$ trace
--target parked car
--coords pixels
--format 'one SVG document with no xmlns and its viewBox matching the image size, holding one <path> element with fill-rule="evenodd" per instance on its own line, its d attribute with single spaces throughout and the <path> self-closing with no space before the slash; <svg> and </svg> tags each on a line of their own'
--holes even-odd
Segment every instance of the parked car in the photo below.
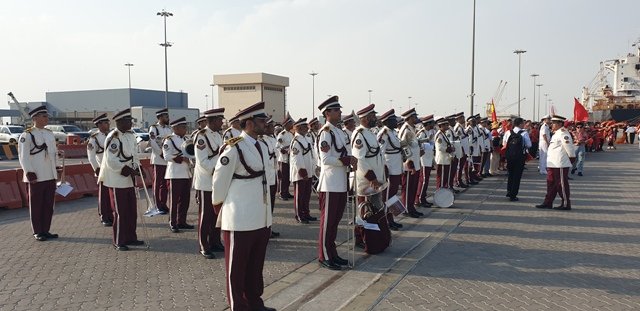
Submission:
<svg viewBox="0 0 640 311">
<path fill-rule="evenodd" d="M 16 144 L 18 141 L 20 134 L 24 132 L 24 127 L 17 125 L 0 125 L 0 143 L 5 143 Z"/>
<path fill-rule="evenodd" d="M 143 141 L 148 141 L 149 139 L 149 134 L 150 133 L 146 132 L 140 128 L 136 127 L 135 126 L 132 130 L 136 136 L 137 137 L 138 137 Z"/>
<path fill-rule="evenodd" d="M 67 140 L 67 136 L 71 135 L 76 135 L 80 137 L 80 141 L 84 143 L 90 136 L 88 132 L 81 130 L 78 126 L 72 125 L 46 125 L 45 128 L 50 129 L 53 133 L 57 142 L 64 144 Z"/>
</svg>

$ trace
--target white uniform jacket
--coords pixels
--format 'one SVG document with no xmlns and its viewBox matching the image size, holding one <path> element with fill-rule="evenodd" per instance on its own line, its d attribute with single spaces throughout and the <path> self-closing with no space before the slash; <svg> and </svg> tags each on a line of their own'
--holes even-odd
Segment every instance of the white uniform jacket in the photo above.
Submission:
<svg viewBox="0 0 640 311">
<path fill-rule="evenodd" d="M 551 135 L 549 127 L 546 123 L 543 123 L 541 127 L 540 126 L 539 137 L 539 146 L 540 150 L 545 151 L 547 151 L 548 147 L 547 141 L 551 142 L 550 141 L 551 139 Z M 546 141 L 545 139 L 546 136 Z"/>
<path fill-rule="evenodd" d="M 283 130 L 276 137 L 277 141 L 276 148 L 278 150 L 277 155 L 277 162 L 289 163 L 289 155 L 291 143 L 293 138 L 293 134 L 289 131 Z"/>
<path fill-rule="evenodd" d="M 384 156 L 389 175 L 401 175 L 403 172 L 403 165 L 401 152 L 400 141 L 396 133 L 396 131 L 384 126 L 377 135 L 378 141 L 381 147 L 381 150 Z"/>
<path fill-rule="evenodd" d="M 290 155 L 290 181 L 293 182 L 306 178 L 310 178 L 313 176 L 315 167 L 313 154 L 313 146 L 311 142 L 309 142 L 305 136 L 296 133 L 292 141 L 289 149 Z"/>
<path fill-rule="evenodd" d="M 28 182 L 26 174 L 30 172 L 37 174 L 37 182 L 39 182 L 57 179 L 56 165 L 57 161 L 57 150 L 55 137 L 51 131 L 47 129 L 42 129 L 33 127 L 24 131 L 20 136 L 18 146 L 18 151 L 19 161 L 23 171 L 23 182 Z"/>
<path fill-rule="evenodd" d="M 452 128 L 450 128 L 446 131 L 446 135 L 449 140 L 455 149 L 453 153 L 453 156 L 458 159 L 461 159 L 463 154 L 461 144 L 460 140 L 459 142 L 459 137 L 456 137 L 454 132 Z"/>
<path fill-rule="evenodd" d="M 464 128 L 464 124 L 456 123 L 453 129 L 454 133 L 454 135 L 459 139 L 456 139 L 460 142 L 461 150 L 463 154 L 464 155 L 468 155 L 470 154 L 468 134 Z"/>
<path fill-rule="evenodd" d="M 312 174 L 313 176 L 315 171 L 319 166 L 318 143 L 317 145 L 318 138 L 317 134 L 311 131 L 309 131 L 305 136 L 308 142 L 312 143 L 312 150 L 314 167 L 314 171 L 311 172 L 311 176 Z"/>
<path fill-rule="evenodd" d="M 409 163 L 412 163 L 413 167 L 416 171 L 420 170 L 420 147 L 416 135 L 415 128 L 407 123 L 404 123 L 400 130 L 399 138 L 402 145 L 406 145 L 411 151 L 411 155 L 403 165 L 404 171 L 409 171 L 410 169 Z"/>
<path fill-rule="evenodd" d="M 432 167 L 434 159 L 434 145 L 433 138 L 435 134 L 435 130 L 431 129 L 432 130 L 427 130 L 424 128 L 417 132 L 418 141 L 421 142 L 421 146 L 424 151 L 423 155 L 420 158 L 420 163 L 422 167 Z"/>
<path fill-rule="evenodd" d="M 135 187 L 131 177 L 121 175 L 122 169 L 127 166 L 137 171 L 140 164 L 140 162 L 137 152 L 136 136 L 130 131 L 122 132 L 115 128 L 107 136 L 105 143 L 105 152 L 100 166 L 101 168 L 98 178 L 98 182 L 102 182 L 106 187 L 117 188 L 128 188 Z"/>
<path fill-rule="evenodd" d="M 220 149 L 223 144 L 222 135 L 218 132 L 214 131 L 207 127 L 198 131 L 194 138 L 195 164 L 193 173 L 194 177 L 193 182 L 193 188 L 197 190 L 206 191 L 212 191 L 212 175 L 219 156 Z"/>
<path fill-rule="evenodd" d="M 566 128 L 562 127 L 553 134 L 548 147 L 547 162 L 547 168 L 566 168 L 572 166 L 570 158 L 575 157 L 575 147 L 573 143 L 573 139 L 571 133 Z"/>
<path fill-rule="evenodd" d="M 477 127 L 475 126 L 469 126 L 467 131 L 469 134 L 469 144 L 470 148 L 471 156 L 476 157 L 481 155 L 481 143 L 480 134 Z"/>
<path fill-rule="evenodd" d="M 348 188 L 347 175 L 349 166 L 345 166 L 340 159 L 351 155 L 351 151 L 344 131 L 328 122 L 321 129 L 319 137 L 319 144 L 321 167 L 318 190 L 322 192 L 347 192 Z"/>
<path fill-rule="evenodd" d="M 150 163 L 156 165 L 167 165 L 167 163 L 163 156 L 162 151 L 162 147 L 164 139 L 168 136 L 172 134 L 172 129 L 167 125 L 160 125 L 159 123 L 153 125 L 149 127 L 149 144 L 151 147 L 152 153 L 151 151 Z"/>
<path fill-rule="evenodd" d="M 277 157 L 276 152 L 277 154 L 276 146 L 277 142 L 275 137 L 271 135 L 264 135 L 260 137 L 260 140 L 263 144 L 267 150 L 269 156 L 269 160 L 266 166 L 267 181 L 269 186 L 275 185 L 277 180 Z"/>
<path fill-rule="evenodd" d="M 105 144 L 106 138 L 108 133 L 106 134 L 99 131 L 93 134 L 92 134 L 88 141 L 87 146 L 87 153 L 88 159 L 94 171 L 99 168 L 102 161 L 103 155 L 105 151 Z"/>
<path fill-rule="evenodd" d="M 357 194 L 363 194 L 366 189 L 370 187 L 370 182 L 376 180 L 382 184 L 386 182 L 386 178 L 384 169 L 385 163 L 383 154 L 381 152 L 381 148 L 375 135 L 371 130 L 362 126 L 356 128 L 353 134 L 352 145 L 352 155 L 358 159 L 358 163 L 356 172 L 357 190 Z"/>
<path fill-rule="evenodd" d="M 163 154 L 164 158 L 167 162 L 167 168 L 165 174 L 165 179 L 189 179 L 192 177 L 191 173 L 190 164 L 190 160 L 182 154 L 181 146 L 184 141 L 184 137 L 180 137 L 176 135 L 169 135 L 163 143 Z M 181 163 L 174 162 L 176 161 L 173 159 L 179 156 L 183 156 L 183 159 Z"/>
<path fill-rule="evenodd" d="M 223 133 L 223 139 L 225 142 L 230 139 L 235 137 L 239 137 L 240 136 L 242 132 L 232 127 L 228 127 Z"/>
<path fill-rule="evenodd" d="M 213 189 L 212 200 L 214 205 L 222 203 L 219 219 L 222 230 L 231 231 L 250 231 L 272 226 L 272 218 L 269 188 L 267 184 L 265 173 L 266 164 L 269 160 L 268 150 L 264 150 L 264 143 L 259 143 L 261 150 L 256 149 L 256 140 L 242 132 L 240 136 L 227 142 L 225 147 L 221 154 L 213 174 Z"/>
<path fill-rule="evenodd" d="M 452 153 L 447 152 L 447 148 L 453 147 L 448 137 L 442 131 L 438 130 L 435 135 L 434 140 L 435 138 L 435 163 L 438 165 L 450 165 L 452 157 L 453 157 Z"/>
</svg>

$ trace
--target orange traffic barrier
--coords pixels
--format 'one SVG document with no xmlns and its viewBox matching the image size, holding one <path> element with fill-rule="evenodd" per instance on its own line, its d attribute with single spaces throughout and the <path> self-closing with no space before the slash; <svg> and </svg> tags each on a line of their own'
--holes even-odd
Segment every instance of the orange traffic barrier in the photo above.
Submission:
<svg viewBox="0 0 640 311">
<path fill-rule="evenodd" d="M 19 208 L 23 207 L 24 200 L 21 192 L 20 185 L 22 182 L 22 171 L 19 176 L 17 170 L 4 170 L 0 171 L 0 207 L 12 209 Z"/>
<path fill-rule="evenodd" d="M 18 157 L 17 145 L 13 144 L 2 144 L 0 147 L 0 160 L 6 159 L 9 160 L 17 159 Z"/>
<path fill-rule="evenodd" d="M 63 151 L 64 151 L 65 157 L 66 158 L 86 158 L 87 156 L 87 146 L 88 145 L 85 144 L 81 145 L 59 145 L 57 146 L 58 150 Z"/>
<path fill-rule="evenodd" d="M 81 143 L 80 136 L 71 134 L 67 136 L 66 143 L 68 145 L 78 145 Z"/>
<path fill-rule="evenodd" d="M 65 197 L 56 194 L 56 201 L 66 201 L 73 200 L 87 196 L 95 196 L 98 194 L 97 177 L 95 177 L 94 172 L 90 164 L 75 164 L 73 165 L 65 165 L 65 181 L 69 182 L 74 189 Z"/>
</svg>

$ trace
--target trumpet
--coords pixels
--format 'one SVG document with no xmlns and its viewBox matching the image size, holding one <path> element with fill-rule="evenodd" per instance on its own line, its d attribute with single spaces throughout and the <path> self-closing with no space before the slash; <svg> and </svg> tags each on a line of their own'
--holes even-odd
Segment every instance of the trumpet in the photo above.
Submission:
<svg viewBox="0 0 640 311">
<path fill-rule="evenodd" d="M 65 170 L 65 155 L 64 151 L 60 150 L 59 152 L 58 150 L 58 155 L 61 159 L 61 166 L 56 166 L 56 171 L 61 171 L 59 180 L 56 184 L 56 193 L 60 194 L 61 196 L 66 197 L 73 189 L 73 188 L 70 183 L 66 182 Z"/>
</svg>

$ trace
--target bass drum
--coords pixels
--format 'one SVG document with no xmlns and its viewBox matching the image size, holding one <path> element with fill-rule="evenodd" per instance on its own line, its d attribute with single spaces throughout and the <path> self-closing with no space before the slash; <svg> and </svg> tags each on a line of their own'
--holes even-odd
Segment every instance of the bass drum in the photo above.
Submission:
<svg viewBox="0 0 640 311">
<path fill-rule="evenodd" d="M 434 198 L 434 204 L 439 207 L 443 208 L 447 208 L 451 207 L 454 203 L 454 194 L 450 189 L 446 188 L 440 188 L 435 191 L 433 198 Z"/>
</svg>

